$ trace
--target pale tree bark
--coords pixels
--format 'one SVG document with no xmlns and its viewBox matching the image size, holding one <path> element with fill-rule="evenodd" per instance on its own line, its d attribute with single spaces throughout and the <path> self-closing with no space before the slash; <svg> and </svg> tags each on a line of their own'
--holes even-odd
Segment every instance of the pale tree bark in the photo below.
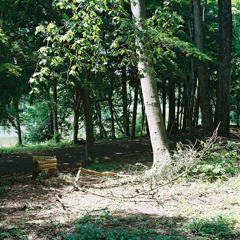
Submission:
<svg viewBox="0 0 240 240">
<path fill-rule="evenodd" d="M 162 114 L 159 100 L 158 93 L 157 85 L 155 79 L 156 79 L 153 63 L 149 53 L 149 49 L 147 49 L 147 45 L 148 39 L 143 33 L 141 38 L 138 33 L 136 36 L 136 44 L 139 48 L 138 53 L 139 57 L 138 70 L 143 76 L 141 79 L 141 84 L 145 107 L 145 109 L 149 125 L 150 136 L 153 152 L 153 163 L 152 170 L 156 171 L 160 174 L 161 172 L 170 161 L 171 160 L 168 145 L 166 133 Z M 146 18 L 146 11 L 145 0 L 135 0 L 131 3 L 131 7 L 133 15 L 136 20 L 135 27 L 141 34 L 145 29 L 143 22 Z"/>
<path fill-rule="evenodd" d="M 221 136 L 229 137 L 230 133 L 230 94 L 231 72 L 231 59 L 232 37 L 232 21 L 231 4 L 231 0 L 218 0 L 219 16 L 219 54 L 218 77 L 217 96 L 215 122 L 216 126 L 221 121 L 218 132 Z"/>
<path fill-rule="evenodd" d="M 201 60 L 198 60 L 198 71 L 199 89 L 200 105 L 202 116 L 202 122 L 204 134 L 206 135 L 212 131 L 213 129 L 212 108 L 211 108 L 209 92 L 209 87 L 208 80 L 206 72 L 207 72 L 206 64 Z M 204 34 L 202 17 L 202 13 L 201 9 L 200 0 L 193 0 L 193 6 L 194 28 L 195 46 L 202 52 L 204 53 L 205 49 L 204 48 Z"/>
</svg>

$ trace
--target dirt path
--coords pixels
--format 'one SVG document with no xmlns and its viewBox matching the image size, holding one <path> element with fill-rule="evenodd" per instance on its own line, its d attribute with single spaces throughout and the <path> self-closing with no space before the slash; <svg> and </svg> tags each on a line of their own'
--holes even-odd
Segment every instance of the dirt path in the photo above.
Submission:
<svg viewBox="0 0 240 240">
<path fill-rule="evenodd" d="M 44 156 L 48 155 L 57 157 L 59 166 L 60 168 L 65 165 L 76 163 L 83 163 L 85 158 L 85 146 L 79 146 L 77 147 L 60 150 L 44 152 L 45 153 L 32 153 L 1 157 L 0 160 L 0 176 L 8 174 L 31 171 L 32 164 L 31 163 L 31 156 L 35 155 Z M 140 139 L 124 141 L 114 141 L 105 143 L 95 144 L 95 152 L 96 158 L 101 159 L 106 159 L 106 160 L 129 154 L 134 154 L 148 151 L 152 151 L 151 144 L 149 138 L 145 138 L 141 140 Z M 185 134 L 174 135 L 169 137 L 169 141 L 170 145 L 174 145 L 177 141 L 183 141 L 189 137 Z"/>
</svg>

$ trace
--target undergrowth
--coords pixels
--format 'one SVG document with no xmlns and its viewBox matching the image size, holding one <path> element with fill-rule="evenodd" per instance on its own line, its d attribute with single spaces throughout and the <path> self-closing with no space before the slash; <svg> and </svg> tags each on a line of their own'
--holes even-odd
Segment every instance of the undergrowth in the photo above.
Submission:
<svg viewBox="0 0 240 240">
<path fill-rule="evenodd" d="M 227 143 L 223 145 L 224 144 L 217 143 L 213 145 L 209 153 L 204 156 L 203 159 L 200 164 L 198 164 L 195 168 L 190 171 L 189 175 L 196 178 L 200 178 L 203 180 L 213 181 L 218 179 L 227 180 L 228 178 L 233 176 L 240 172 L 240 143 L 231 142 L 227 142 Z"/>
<path fill-rule="evenodd" d="M 199 235 L 204 237 L 204 239 L 212 239 L 216 240 L 219 239 L 234 239 L 238 234 L 239 236 L 239 232 L 234 232 L 233 229 L 236 223 L 237 222 L 233 219 L 221 216 L 219 216 L 209 219 L 204 219 L 192 218 L 191 222 L 187 224 L 184 225 L 184 229 L 193 233 L 196 235 Z"/>
</svg>

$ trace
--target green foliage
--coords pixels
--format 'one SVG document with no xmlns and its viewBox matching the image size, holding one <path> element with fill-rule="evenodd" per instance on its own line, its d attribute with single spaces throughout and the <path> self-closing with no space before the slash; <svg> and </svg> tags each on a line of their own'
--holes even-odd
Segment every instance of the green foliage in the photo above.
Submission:
<svg viewBox="0 0 240 240">
<path fill-rule="evenodd" d="M 3 186 L 0 186 L 0 195 L 4 195 L 6 190 L 7 190 L 7 187 L 5 185 L 1 185 Z"/>
<path fill-rule="evenodd" d="M 45 177 L 45 172 L 43 171 L 41 171 L 35 180 L 36 184 L 40 185 L 41 183 L 42 185 L 42 181 Z"/>
<path fill-rule="evenodd" d="M 25 223 L 23 220 L 17 223 L 18 224 L 14 224 L 10 227 L 13 227 L 9 230 L 4 228 L 0 228 L 0 239 L 19 239 L 28 240 L 28 237 L 26 235 L 26 230 L 22 229 L 24 227 Z"/>
<path fill-rule="evenodd" d="M 240 158 L 239 151 L 240 153 L 240 143 L 228 142 L 226 146 L 222 146 L 219 144 L 215 144 L 211 150 L 211 152 L 205 156 L 202 162 L 193 169 L 190 173 L 190 175 L 194 175 L 201 178 L 212 181 L 220 178 L 221 179 L 226 179 L 229 177 L 236 175 L 240 170 L 239 162 Z"/>
<path fill-rule="evenodd" d="M 221 217 L 223 216 L 218 216 L 215 218 L 213 218 L 209 220 L 197 219 L 193 218 L 191 222 L 190 223 L 185 225 L 184 228 L 188 230 L 197 235 L 200 235 L 204 237 L 209 237 L 209 239 L 215 239 L 215 240 L 224 238 L 225 239 L 231 239 L 235 236 L 235 232 L 232 229 L 236 223 L 230 219 L 226 218 Z"/>
<path fill-rule="evenodd" d="M 77 224 L 75 228 L 77 232 L 68 234 L 67 235 L 61 234 L 62 237 L 67 240 L 76 240 L 74 239 L 83 240 L 87 239 L 96 240 L 102 239 L 109 240 L 122 240 L 137 239 L 135 240 L 142 239 L 147 239 L 149 231 L 147 229 L 143 228 L 139 230 L 131 231 L 132 232 L 127 232 L 122 228 L 121 227 L 111 230 L 107 231 L 103 231 L 101 228 L 97 227 L 90 223 L 86 223 L 85 225 L 79 224 Z M 100 224 L 103 228 L 103 222 L 102 224 L 100 220 Z"/>
<path fill-rule="evenodd" d="M 23 135 L 23 139 L 25 143 L 28 142 L 30 143 L 43 142 L 52 138 L 52 132 L 51 125 L 52 127 L 51 118 L 51 109 L 49 109 L 49 105 L 45 102 L 41 102 L 37 103 L 32 106 L 28 105 L 27 108 L 23 114 L 23 118 L 25 123 L 26 129 Z"/>
</svg>

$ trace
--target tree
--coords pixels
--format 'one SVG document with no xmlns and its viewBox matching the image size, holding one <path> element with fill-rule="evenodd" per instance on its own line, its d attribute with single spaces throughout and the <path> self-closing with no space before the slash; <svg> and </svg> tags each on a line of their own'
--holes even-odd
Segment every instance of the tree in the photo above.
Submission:
<svg viewBox="0 0 240 240">
<path fill-rule="evenodd" d="M 131 7 L 134 18 L 136 29 L 138 32 L 136 39 L 136 45 L 139 47 L 138 52 L 139 56 L 138 69 L 140 74 L 142 75 L 141 80 L 141 85 L 144 99 L 145 109 L 147 116 L 149 127 L 151 142 L 153 150 L 153 168 L 155 168 L 160 172 L 169 163 L 170 159 L 170 154 L 168 149 L 168 145 L 165 128 L 161 111 L 160 102 L 159 102 L 157 85 L 155 80 L 156 80 L 153 63 L 149 53 L 148 44 L 148 39 L 146 35 L 145 29 L 146 11 L 145 0 L 138 0 L 131 3 Z"/>
<path fill-rule="evenodd" d="M 218 0 L 219 18 L 219 53 L 218 74 L 217 97 L 216 107 L 215 124 L 221 122 L 218 133 L 222 136 L 229 137 L 230 133 L 230 94 L 231 72 L 231 62 L 232 40 L 232 19 L 231 4 L 231 0 Z"/>
<path fill-rule="evenodd" d="M 207 69 L 204 61 L 200 59 L 198 59 L 198 78 L 199 84 L 200 104 L 202 116 L 202 122 L 204 134 L 206 135 L 212 131 L 213 130 L 212 109 L 211 104 L 210 106 L 209 87 L 207 75 Z M 203 27 L 202 14 L 200 0 L 194 0 L 193 3 L 194 34 L 196 47 L 202 52 L 204 53 L 205 52 L 204 43 L 204 34 Z"/>
</svg>

